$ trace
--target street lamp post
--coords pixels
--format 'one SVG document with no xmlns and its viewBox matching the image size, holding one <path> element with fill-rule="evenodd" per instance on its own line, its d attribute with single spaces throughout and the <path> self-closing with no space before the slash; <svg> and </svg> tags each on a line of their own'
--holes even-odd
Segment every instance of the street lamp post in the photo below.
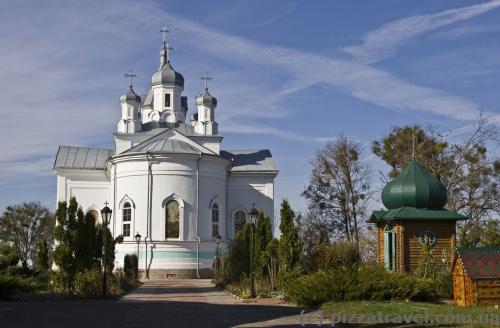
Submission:
<svg viewBox="0 0 500 328">
<path fill-rule="evenodd" d="M 102 233 L 102 239 L 103 243 L 102 248 L 102 284 L 102 298 L 105 299 L 106 297 L 106 275 L 106 234 L 107 226 L 111 220 L 112 210 L 107 206 L 109 202 L 105 202 L 105 206 L 101 211 L 102 221 L 102 225 L 101 229 Z"/>
<path fill-rule="evenodd" d="M 252 209 L 250 209 L 248 213 L 251 226 L 250 250 L 250 268 L 251 298 L 255 298 L 255 288 L 253 270 L 253 265 L 254 259 L 253 261 L 254 243 L 254 235 L 255 225 L 258 213 L 258 212 L 255 207 L 255 204 L 253 204 Z"/>
<path fill-rule="evenodd" d="M 140 247 L 141 237 L 143 237 L 139 234 L 141 233 L 137 233 L 134 237 L 137 244 L 137 264 L 136 279 L 140 278 L 138 277 L 139 261 Z"/>
</svg>

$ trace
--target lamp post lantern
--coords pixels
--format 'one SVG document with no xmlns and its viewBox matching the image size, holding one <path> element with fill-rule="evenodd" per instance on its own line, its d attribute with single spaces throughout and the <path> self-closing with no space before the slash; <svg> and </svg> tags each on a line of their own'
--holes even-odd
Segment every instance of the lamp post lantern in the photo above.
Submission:
<svg viewBox="0 0 500 328">
<path fill-rule="evenodd" d="M 254 243 L 254 235 L 255 225 L 257 218 L 258 212 L 256 208 L 254 203 L 252 207 L 248 212 L 249 220 L 251 227 L 250 249 L 250 268 L 251 298 L 255 298 L 255 288 L 253 272 L 253 265 L 254 259 L 253 261 Z"/>
<path fill-rule="evenodd" d="M 105 202 L 105 206 L 101 211 L 102 221 L 102 225 L 101 229 L 102 233 L 102 243 L 103 241 L 102 250 L 102 298 L 105 299 L 106 297 L 106 288 L 107 290 L 106 283 L 106 247 L 106 234 L 107 226 L 111 220 L 112 210 L 107 206 L 109 202 Z"/>
</svg>

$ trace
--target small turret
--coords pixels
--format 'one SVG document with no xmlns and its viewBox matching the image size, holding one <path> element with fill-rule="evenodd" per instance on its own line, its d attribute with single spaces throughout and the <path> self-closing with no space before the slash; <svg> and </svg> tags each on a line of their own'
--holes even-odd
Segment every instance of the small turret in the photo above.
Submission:
<svg viewBox="0 0 500 328">
<path fill-rule="evenodd" d="M 141 97 L 135 93 L 131 84 L 127 93 L 121 96 L 120 99 L 121 108 L 122 112 L 121 119 L 118 124 L 118 133 L 133 133 L 137 132 L 141 130 L 141 123 L 139 115 L 139 110 L 141 102 Z M 125 76 L 131 78 L 131 79 L 136 76 L 131 73 L 129 74 L 125 74 Z"/>
<path fill-rule="evenodd" d="M 208 88 L 207 81 L 213 79 L 206 73 L 201 79 L 205 81 L 205 89 L 203 93 L 196 97 L 196 102 L 198 113 L 196 120 L 197 121 L 194 125 L 195 127 L 195 131 L 201 134 L 210 135 L 218 135 L 218 124 L 215 120 L 215 108 L 217 105 L 217 99 L 208 93 Z"/>
</svg>

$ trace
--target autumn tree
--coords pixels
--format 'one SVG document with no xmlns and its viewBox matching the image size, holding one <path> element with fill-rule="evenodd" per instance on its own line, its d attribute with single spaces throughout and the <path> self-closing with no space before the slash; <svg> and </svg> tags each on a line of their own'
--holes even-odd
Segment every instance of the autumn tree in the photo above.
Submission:
<svg viewBox="0 0 500 328">
<path fill-rule="evenodd" d="M 365 164 L 361 160 L 361 148 L 359 144 L 345 136 L 341 135 L 336 140 L 328 142 L 325 147 L 317 152 L 311 163 L 313 167 L 309 185 L 302 194 L 308 201 L 308 210 L 317 214 L 317 224 L 330 228 L 330 234 L 342 237 L 349 241 L 359 243 L 359 234 L 364 217 L 366 203 L 370 196 L 368 179 L 369 172 Z"/>
<path fill-rule="evenodd" d="M 28 261 L 36 261 L 36 251 L 38 243 L 43 240 L 50 240 L 54 229 L 54 217 L 48 208 L 44 207 L 38 202 L 26 202 L 19 205 L 12 206 L 8 206 L 0 218 L 0 236 L 2 240 L 12 242 L 13 248 L 23 265 L 27 266 Z"/>
</svg>

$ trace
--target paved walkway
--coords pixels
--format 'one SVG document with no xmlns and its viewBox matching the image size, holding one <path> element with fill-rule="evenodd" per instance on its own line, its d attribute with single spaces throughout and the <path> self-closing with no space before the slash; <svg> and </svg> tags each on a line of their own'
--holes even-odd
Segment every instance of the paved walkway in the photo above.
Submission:
<svg viewBox="0 0 500 328">
<path fill-rule="evenodd" d="M 236 304 L 240 303 L 237 299 L 221 290 L 213 287 L 209 279 L 172 279 L 170 280 L 148 280 L 141 286 L 134 291 L 122 298 L 119 302 L 163 302 L 167 301 L 172 302 L 197 302 L 213 304 Z"/>
<path fill-rule="evenodd" d="M 15 327 L 51 327 L 94 328 L 107 327 L 146 327 L 150 328 L 165 327 L 173 328 L 184 327 L 301 327 L 300 320 L 300 308 L 284 305 L 243 304 L 233 297 L 211 286 L 209 280 L 174 280 L 148 281 L 131 293 L 118 301 L 106 300 L 70 300 L 38 302 L 0 302 L 0 328 Z M 305 323 L 312 327 L 308 318 Z"/>
</svg>

